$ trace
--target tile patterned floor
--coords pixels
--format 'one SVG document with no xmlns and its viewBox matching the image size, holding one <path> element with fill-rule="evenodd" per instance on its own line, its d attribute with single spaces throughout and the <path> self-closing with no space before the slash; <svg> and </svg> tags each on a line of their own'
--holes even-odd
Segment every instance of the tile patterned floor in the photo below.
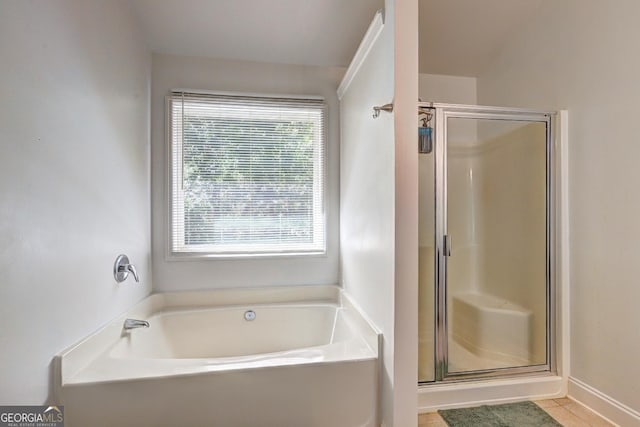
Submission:
<svg viewBox="0 0 640 427">
<path fill-rule="evenodd" d="M 613 425 L 585 407 L 569 398 L 562 398 L 560 399 L 554 399 L 535 401 L 535 403 L 543 409 L 561 424 L 565 427 L 612 427 Z M 418 421 L 419 427 L 447 427 L 447 425 L 437 412 L 418 415 Z"/>
</svg>

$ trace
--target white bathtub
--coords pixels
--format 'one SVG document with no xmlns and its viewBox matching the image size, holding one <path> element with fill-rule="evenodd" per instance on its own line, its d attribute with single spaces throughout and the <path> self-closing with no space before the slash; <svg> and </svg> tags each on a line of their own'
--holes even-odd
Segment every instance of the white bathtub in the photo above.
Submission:
<svg viewBox="0 0 640 427">
<path fill-rule="evenodd" d="M 67 424 L 72 427 L 91 426 L 322 426 L 369 427 L 377 424 L 378 356 L 378 335 L 336 286 L 231 290 L 162 294 L 154 294 L 101 330 L 56 357 L 56 390 L 58 402 L 64 404 Z M 122 326 L 125 318 L 148 320 L 150 327 L 123 331 Z M 255 320 L 247 321 L 244 315 L 249 309 L 255 313 Z"/>
</svg>

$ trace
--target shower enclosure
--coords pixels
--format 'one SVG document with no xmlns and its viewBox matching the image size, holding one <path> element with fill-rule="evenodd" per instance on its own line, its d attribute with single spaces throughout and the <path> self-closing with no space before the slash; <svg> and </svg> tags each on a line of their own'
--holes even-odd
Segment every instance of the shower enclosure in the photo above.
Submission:
<svg viewBox="0 0 640 427">
<path fill-rule="evenodd" d="M 553 262 L 553 156 L 553 113 L 518 109 L 425 103 L 419 103 L 420 131 L 419 340 L 419 380 L 422 384 L 469 379 L 554 371 Z M 434 138 L 432 145 L 426 138 Z"/>
</svg>

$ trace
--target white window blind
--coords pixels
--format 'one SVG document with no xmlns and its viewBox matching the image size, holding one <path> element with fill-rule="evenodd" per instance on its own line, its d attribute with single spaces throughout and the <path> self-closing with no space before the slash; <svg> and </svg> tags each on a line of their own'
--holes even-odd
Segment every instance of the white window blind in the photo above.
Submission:
<svg viewBox="0 0 640 427">
<path fill-rule="evenodd" d="M 170 252 L 174 255 L 255 255 L 324 253 L 326 249 L 324 209 L 324 159 L 326 106 L 322 100 L 172 93 L 169 100 L 171 174 L 170 215 Z"/>
</svg>

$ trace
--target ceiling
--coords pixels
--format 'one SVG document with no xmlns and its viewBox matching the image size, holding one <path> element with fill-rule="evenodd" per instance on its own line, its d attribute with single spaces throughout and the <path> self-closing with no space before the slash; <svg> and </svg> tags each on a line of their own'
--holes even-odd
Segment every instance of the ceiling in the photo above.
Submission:
<svg viewBox="0 0 640 427">
<path fill-rule="evenodd" d="M 384 7 L 384 0 L 161 0 L 130 0 L 153 52 L 277 63 L 329 66 L 348 66 L 376 11 Z"/>
<path fill-rule="evenodd" d="M 130 0 L 153 52 L 266 62 L 325 66 L 348 66 L 376 11 L 384 7 L 384 0 Z M 496 51 L 538 8 L 543 0 L 419 0 L 420 48 L 420 72 L 467 76 L 478 76 Z"/>
</svg>

